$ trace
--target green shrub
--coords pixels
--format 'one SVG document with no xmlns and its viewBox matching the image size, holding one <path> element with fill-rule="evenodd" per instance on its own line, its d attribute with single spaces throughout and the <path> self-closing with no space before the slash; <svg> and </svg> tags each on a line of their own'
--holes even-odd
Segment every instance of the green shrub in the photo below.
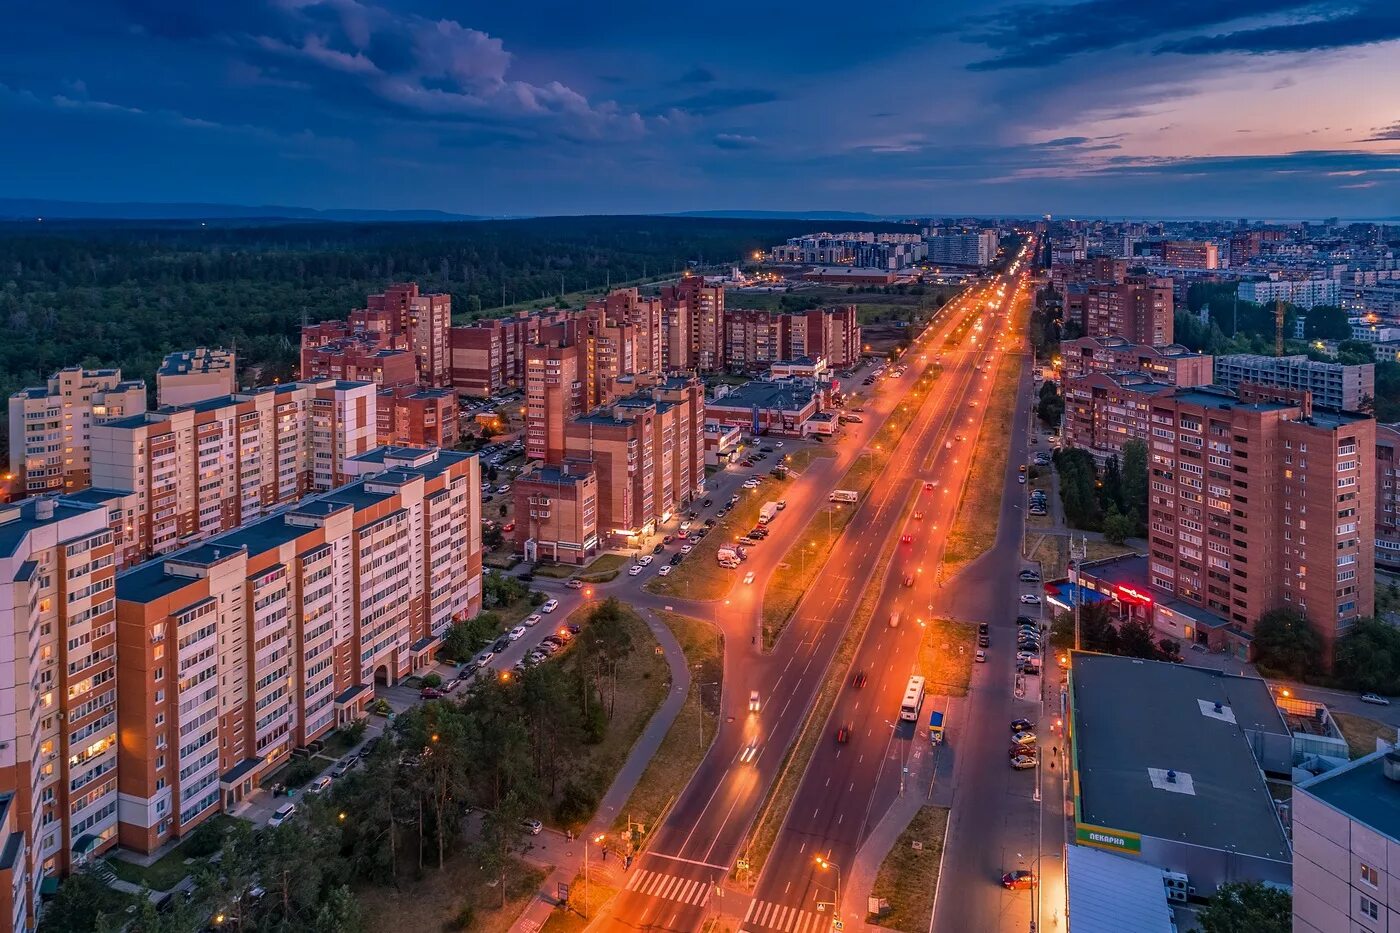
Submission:
<svg viewBox="0 0 1400 933">
<path fill-rule="evenodd" d="M 422 687 L 437 688 L 441 686 L 443 681 L 440 675 L 435 672 L 430 672 L 422 677 Z"/>
</svg>

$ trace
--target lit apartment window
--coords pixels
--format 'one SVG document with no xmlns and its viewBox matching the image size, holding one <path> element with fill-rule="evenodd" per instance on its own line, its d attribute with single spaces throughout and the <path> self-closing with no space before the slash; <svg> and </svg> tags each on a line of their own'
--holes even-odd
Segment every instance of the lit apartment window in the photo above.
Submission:
<svg viewBox="0 0 1400 933">
<path fill-rule="evenodd" d="M 1379 877 L 1377 869 L 1363 863 L 1359 866 L 1359 872 L 1361 881 L 1373 888 L 1377 888 L 1379 883 Z"/>
</svg>

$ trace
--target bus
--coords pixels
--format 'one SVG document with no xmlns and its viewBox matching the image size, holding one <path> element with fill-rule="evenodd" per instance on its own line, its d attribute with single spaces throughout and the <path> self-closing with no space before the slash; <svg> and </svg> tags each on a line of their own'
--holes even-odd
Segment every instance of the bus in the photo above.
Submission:
<svg viewBox="0 0 1400 933">
<path fill-rule="evenodd" d="M 914 675 L 909 679 L 901 706 L 900 720 L 917 722 L 924 697 L 924 687 L 925 681 L 922 676 Z"/>
</svg>

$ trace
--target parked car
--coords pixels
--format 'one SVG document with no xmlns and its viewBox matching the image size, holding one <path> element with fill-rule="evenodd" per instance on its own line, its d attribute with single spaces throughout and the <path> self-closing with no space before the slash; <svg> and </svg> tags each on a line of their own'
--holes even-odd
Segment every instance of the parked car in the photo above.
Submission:
<svg viewBox="0 0 1400 933">
<path fill-rule="evenodd" d="M 1026 732 L 1033 728 L 1033 724 L 1029 719 L 1019 718 L 1010 722 L 1010 731 L 1014 733 L 1019 732 Z"/>
<path fill-rule="evenodd" d="M 566 588 L 575 589 L 579 589 L 583 588 L 584 584 L 582 580 L 576 578 L 572 578 L 565 582 Z"/>
<path fill-rule="evenodd" d="M 490 662 L 495 656 L 495 652 L 489 649 L 484 651 L 474 659 L 477 664 L 481 666 L 484 666 Z"/>
<path fill-rule="evenodd" d="M 556 599 L 551 598 L 545 601 L 540 608 L 543 613 L 551 613 L 557 610 L 559 605 Z"/>
<path fill-rule="evenodd" d="M 629 567 L 627 572 L 629 576 L 635 576 L 640 574 L 644 568 L 641 564 L 634 564 Z"/>
<path fill-rule="evenodd" d="M 283 804 L 277 808 L 267 822 L 268 827 L 277 827 L 282 825 L 288 821 L 295 814 L 297 807 L 292 803 L 288 802 Z"/>
<path fill-rule="evenodd" d="M 1023 582 L 1040 582 L 1040 577 L 1039 573 L 1033 570 L 1022 570 L 1019 575 L 1019 579 Z"/>
<path fill-rule="evenodd" d="M 311 782 L 306 789 L 306 794 L 318 795 L 324 792 L 330 788 L 332 784 L 332 778 L 328 775 L 322 775 Z"/>
<path fill-rule="evenodd" d="M 428 686 L 421 688 L 420 695 L 421 699 L 436 699 L 444 696 L 444 692 L 440 689 L 435 687 Z"/>
<path fill-rule="evenodd" d="M 512 642 L 524 636 L 527 630 L 524 625 L 518 625 L 511 630 L 508 634 L 508 637 Z"/>
<path fill-rule="evenodd" d="M 977 648 L 975 656 L 975 662 L 986 662 L 987 656 L 985 649 L 981 648 Z"/>
<path fill-rule="evenodd" d="M 672 565 L 668 564 L 663 566 L 658 570 L 657 575 L 663 577 L 667 576 L 671 573 L 673 568 Z"/>
<path fill-rule="evenodd" d="M 337 762 L 331 771 L 332 778 L 340 778 L 347 774 L 354 768 L 357 763 L 358 759 L 355 755 L 349 755 Z"/>
<path fill-rule="evenodd" d="M 1010 762 L 1011 767 L 1016 770 L 1023 770 L 1034 769 L 1038 764 L 1038 760 L 1035 756 L 1027 755 L 1018 755 L 1011 757 Z"/>
<path fill-rule="evenodd" d="M 1037 741 L 1037 737 L 1033 732 L 1027 731 L 1023 731 L 1013 734 L 1012 739 L 1013 743 L 1020 745 L 1035 745 Z"/>
<path fill-rule="evenodd" d="M 1031 889 L 1038 883 L 1035 873 L 1029 870 L 1017 870 L 1005 873 L 1002 877 L 1002 887 L 1009 889 Z"/>
<path fill-rule="evenodd" d="M 491 646 L 494 653 L 499 654 L 508 648 L 511 639 L 507 636 L 502 636 Z"/>
<path fill-rule="evenodd" d="M 521 826 L 531 835 L 538 835 L 542 831 L 543 825 L 540 820 L 532 818 L 525 818 L 521 820 Z"/>
<path fill-rule="evenodd" d="M 670 557 L 669 565 L 672 566 L 679 564 L 685 555 L 682 553 L 675 553 Z M 686 550 L 682 547 L 682 551 Z M 668 570 L 669 568 L 663 568 Z"/>
<path fill-rule="evenodd" d="M 1020 597 L 1020 603 L 1028 605 L 1040 605 L 1041 601 L 1040 597 L 1034 594 L 1022 594 Z"/>
<path fill-rule="evenodd" d="M 990 644 L 989 636 L 985 635 L 978 635 L 978 648 L 989 648 Z"/>
<path fill-rule="evenodd" d="M 528 616 L 523 620 L 523 624 L 527 627 L 533 627 L 542 621 L 542 615 L 535 613 Z"/>
<path fill-rule="evenodd" d="M 654 559 L 653 555 L 649 554 L 645 554 L 640 556 L 637 560 L 638 564 L 644 567 L 650 564 Z"/>
<path fill-rule="evenodd" d="M 1360 695 L 1360 701 L 1374 705 L 1381 705 L 1386 706 L 1390 705 L 1390 700 L 1380 695 L 1373 692 L 1368 692 Z"/>
</svg>

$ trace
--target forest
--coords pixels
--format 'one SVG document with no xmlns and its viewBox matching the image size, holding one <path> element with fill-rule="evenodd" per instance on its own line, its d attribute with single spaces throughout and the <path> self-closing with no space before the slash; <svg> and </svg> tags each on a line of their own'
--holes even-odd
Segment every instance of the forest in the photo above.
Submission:
<svg viewBox="0 0 1400 933">
<path fill-rule="evenodd" d="M 301 322 L 341 317 L 393 280 L 415 280 L 427 291 L 451 293 L 458 323 L 509 305 L 672 274 L 688 267 L 722 267 L 790 237 L 823 229 L 830 221 L 766 220 L 629 216 L 582 216 L 454 223 L 312 223 L 88 222 L 0 223 L 0 393 L 41 382 L 57 369 L 72 364 L 121 367 L 127 377 L 154 381 L 154 370 L 165 352 L 205 345 L 234 346 L 265 382 L 292 374 Z M 901 225 L 841 222 L 844 228 L 908 230 Z"/>
</svg>

